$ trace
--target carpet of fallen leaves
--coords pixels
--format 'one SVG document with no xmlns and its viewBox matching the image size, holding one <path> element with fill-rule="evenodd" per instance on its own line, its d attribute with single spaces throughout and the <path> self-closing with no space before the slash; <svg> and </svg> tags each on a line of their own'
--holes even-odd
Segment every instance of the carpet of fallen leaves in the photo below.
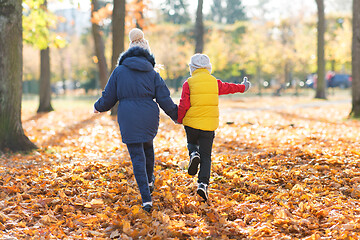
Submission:
<svg viewBox="0 0 360 240">
<path fill-rule="evenodd" d="M 173 124 L 170 119 L 162 114 L 158 135 L 155 139 L 156 169 L 155 191 L 153 195 L 154 209 L 150 214 L 142 211 L 140 195 L 133 176 L 131 162 L 125 146 L 121 141 L 116 119 L 106 114 L 92 114 L 92 102 L 73 103 L 54 101 L 56 111 L 45 114 L 35 114 L 37 102 L 25 103 L 22 114 L 23 126 L 27 136 L 40 147 L 30 154 L 15 154 L 3 153 L 0 158 L 0 239 L 215 239 L 359 239 L 360 230 L 360 122 L 346 119 L 352 107 L 350 101 L 317 101 L 309 97 L 301 98 L 290 97 L 270 98 L 263 97 L 239 98 L 221 98 L 221 111 L 220 126 L 216 132 L 213 150 L 212 173 L 208 203 L 201 202 L 196 193 L 196 179 L 188 175 L 186 170 L 188 162 L 185 134 L 182 126 Z"/>
</svg>

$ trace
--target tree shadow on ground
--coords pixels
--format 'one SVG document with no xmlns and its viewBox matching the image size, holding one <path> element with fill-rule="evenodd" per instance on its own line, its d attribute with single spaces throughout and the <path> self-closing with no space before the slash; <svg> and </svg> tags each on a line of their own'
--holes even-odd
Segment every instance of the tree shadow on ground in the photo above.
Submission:
<svg viewBox="0 0 360 240">
<path fill-rule="evenodd" d="M 290 118 L 304 120 L 318 122 L 320 122 L 333 125 L 338 125 L 340 124 L 344 126 L 349 126 L 349 127 L 354 125 L 354 122 L 346 122 L 347 119 L 343 119 L 343 121 L 330 121 L 327 119 L 323 119 L 316 117 L 310 117 L 298 115 L 299 114 L 288 113 L 280 111 L 272 111 L 275 113 L 285 118 Z M 360 121 L 358 125 L 360 126 Z"/>
<path fill-rule="evenodd" d="M 36 121 L 43 117 L 44 117 L 50 113 L 48 112 L 44 113 L 38 113 L 31 117 L 22 121 L 22 122 L 26 123 L 24 122 Z"/>
<path fill-rule="evenodd" d="M 81 135 L 78 130 L 81 129 L 90 124 L 93 124 L 96 119 L 100 118 L 103 114 L 95 114 L 89 118 L 83 120 L 67 127 L 62 130 L 62 131 L 57 133 L 51 138 L 42 143 L 41 146 L 46 147 L 50 145 L 53 146 L 63 146 L 64 144 L 64 140 L 65 140 L 67 136 L 71 135 L 73 139 Z"/>
</svg>

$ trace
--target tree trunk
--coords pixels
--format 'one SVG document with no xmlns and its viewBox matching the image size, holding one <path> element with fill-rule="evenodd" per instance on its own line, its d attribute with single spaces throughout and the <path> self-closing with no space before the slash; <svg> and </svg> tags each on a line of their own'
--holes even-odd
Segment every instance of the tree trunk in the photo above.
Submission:
<svg viewBox="0 0 360 240">
<path fill-rule="evenodd" d="M 257 65 L 256 68 L 256 79 L 258 86 L 258 95 L 261 96 L 262 96 L 262 91 L 261 76 L 261 69 L 260 65 Z"/>
<path fill-rule="evenodd" d="M 114 0 L 113 12 L 112 19 L 112 51 L 112 63 L 111 72 L 114 70 L 117 65 L 119 56 L 124 50 L 125 27 L 125 4 L 126 0 Z"/>
<path fill-rule="evenodd" d="M 66 92 L 66 85 L 65 81 L 66 83 L 65 74 L 65 61 L 64 54 L 65 56 L 64 49 L 62 48 L 59 49 L 60 59 L 60 77 L 61 77 L 63 93 L 65 94 Z"/>
<path fill-rule="evenodd" d="M 21 118 L 22 83 L 22 0 L 1 0 L 0 3 L 0 84 L 0 150 L 25 151 L 35 149 L 36 147 L 25 135 L 22 127 Z"/>
<path fill-rule="evenodd" d="M 350 115 L 351 116 L 355 118 L 360 118 L 360 0 L 353 0 L 353 27 L 352 50 L 352 109 Z"/>
<path fill-rule="evenodd" d="M 125 13 L 126 15 L 125 8 L 126 0 L 114 0 L 113 12 L 112 19 L 112 39 L 113 43 L 112 56 L 112 63 L 111 72 L 115 69 L 118 63 L 118 60 L 120 53 L 124 51 L 125 26 Z M 111 115 L 116 117 L 117 113 L 117 108 L 118 104 L 116 104 L 111 110 Z"/>
<path fill-rule="evenodd" d="M 92 32 L 94 40 L 95 48 L 95 53 L 97 57 L 98 63 L 100 81 L 100 85 L 102 89 L 104 89 L 106 85 L 109 76 L 107 64 L 105 56 L 105 48 L 103 40 L 100 31 L 100 27 L 97 23 L 93 21 L 93 13 L 98 10 L 99 10 L 100 6 L 99 8 L 98 0 L 92 0 L 92 9 L 91 13 L 92 25 Z"/>
<path fill-rule="evenodd" d="M 335 65 L 336 61 L 335 60 L 331 60 L 331 71 L 334 72 L 335 72 Z"/>
<path fill-rule="evenodd" d="M 137 0 L 137 5 L 138 5 L 142 6 L 140 7 L 138 12 L 135 14 L 139 14 L 137 15 L 140 17 L 136 18 L 136 28 L 138 28 L 142 30 L 144 26 L 144 20 L 143 7 L 142 7 L 144 3 L 143 4 L 143 0 Z"/>
<path fill-rule="evenodd" d="M 196 42 L 195 49 L 195 53 L 201 53 L 203 52 L 204 44 L 204 34 L 203 15 L 203 0 L 198 0 L 198 5 L 196 14 L 195 33 L 195 38 Z"/>
<path fill-rule="evenodd" d="M 288 59 L 285 64 L 284 71 L 284 79 L 285 81 L 284 80 L 285 87 L 289 82 L 290 84 L 290 63 Z"/>
<path fill-rule="evenodd" d="M 48 46 L 46 49 L 44 49 L 40 50 L 40 73 L 39 94 L 39 107 L 37 111 L 38 113 L 43 112 L 48 112 L 53 111 L 53 109 L 51 105 L 51 92 L 50 77 L 51 79 L 50 72 L 50 50 Z M 42 6 L 46 11 L 47 7 L 47 1 L 45 0 Z"/>
<path fill-rule="evenodd" d="M 50 72 L 50 51 L 49 46 L 48 48 L 41 50 L 40 51 L 40 62 L 41 60 L 40 66 L 41 70 L 40 71 L 39 95 L 39 107 L 37 111 L 38 113 L 43 112 L 49 112 L 54 110 L 51 105 L 51 93 Z"/>
<path fill-rule="evenodd" d="M 317 37 L 317 68 L 318 66 L 317 73 L 317 85 L 315 98 L 324 99 L 326 99 L 326 92 L 325 71 L 325 64 L 324 53 L 325 43 L 324 39 L 325 29 L 325 21 L 324 4 L 324 0 L 316 0 L 316 2 L 318 10 L 318 19 L 317 28 L 318 32 Z"/>
</svg>

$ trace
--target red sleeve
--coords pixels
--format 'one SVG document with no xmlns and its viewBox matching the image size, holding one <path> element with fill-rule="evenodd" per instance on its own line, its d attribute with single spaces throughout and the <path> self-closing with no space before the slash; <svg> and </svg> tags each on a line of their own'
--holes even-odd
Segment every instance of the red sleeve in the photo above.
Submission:
<svg viewBox="0 0 360 240">
<path fill-rule="evenodd" d="M 243 93 L 245 89 L 245 85 L 241 84 L 230 83 L 222 82 L 222 81 L 218 79 L 217 81 L 218 83 L 219 95 L 231 94 L 236 93 L 238 92 Z"/>
<path fill-rule="evenodd" d="M 182 92 L 178 108 L 178 123 L 180 123 L 181 125 L 183 118 L 184 118 L 187 111 L 190 107 L 190 93 L 189 86 L 187 81 L 185 81 L 182 88 Z"/>
</svg>

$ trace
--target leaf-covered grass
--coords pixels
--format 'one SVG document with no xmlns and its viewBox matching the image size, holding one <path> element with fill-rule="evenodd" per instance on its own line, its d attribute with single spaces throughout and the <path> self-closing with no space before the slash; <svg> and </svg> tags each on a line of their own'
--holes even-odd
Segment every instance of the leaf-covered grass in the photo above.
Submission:
<svg viewBox="0 0 360 240">
<path fill-rule="evenodd" d="M 188 162 L 185 134 L 181 125 L 175 125 L 167 116 L 162 116 L 158 135 L 155 139 L 156 169 L 155 191 L 153 195 L 154 209 L 150 215 L 142 210 L 140 196 L 132 171 L 130 159 L 125 146 L 121 141 L 116 119 L 106 114 L 92 114 L 92 105 L 90 101 L 72 103 L 66 100 L 54 101 L 55 111 L 45 114 L 35 114 L 37 102 L 26 101 L 23 106 L 23 126 L 28 137 L 41 148 L 30 154 L 4 154 L 0 158 L 0 239 L 14 238 L 39 239 L 51 238 L 60 239 L 205 239 L 357 239 L 360 232 L 360 121 L 347 119 L 351 106 L 350 101 L 338 101 L 330 104 L 308 98 L 237 98 L 221 98 L 221 109 L 220 126 L 216 133 L 213 150 L 213 159 L 208 202 L 204 204 L 196 195 L 197 179 L 188 175 L 186 169 Z"/>
</svg>

